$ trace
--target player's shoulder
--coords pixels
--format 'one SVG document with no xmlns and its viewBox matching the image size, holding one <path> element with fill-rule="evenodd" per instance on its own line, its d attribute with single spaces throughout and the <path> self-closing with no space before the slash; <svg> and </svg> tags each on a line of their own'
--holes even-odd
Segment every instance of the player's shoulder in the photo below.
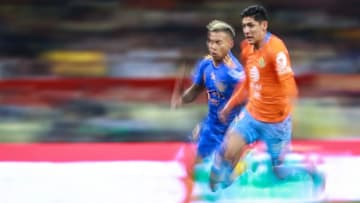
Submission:
<svg viewBox="0 0 360 203">
<path fill-rule="evenodd" d="M 272 33 L 269 39 L 267 49 L 266 47 L 268 57 L 273 58 L 275 57 L 276 58 L 280 55 L 288 55 L 288 51 L 284 42 L 281 38 L 273 34 Z"/>
<path fill-rule="evenodd" d="M 212 60 L 212 56 L 209 54 L 206 55 L 202 57 L 204 58 L 201 59 L 206 60 L 212 61 L 210 60 Z"/>
<path fill-rule="evenodd" d="M 247 56 L 247 55 L 251 53 L 252 47 L 251 43 L 250 45 L 249 42 L 245 39 L 243 40 L 242 40 L 240 44 L 240 48 L 241 52 L 240 57 L 242 59 Z"/>
<path fill-rule="evenodd" d="M 209 65 L 210 63 L 211 65 L 212 59 L 211 55 L 206 55 L 201 58 L 200 59 L 197 64 L 197 65 L 199 68 L 203 68 Z"/>
<path fill-rule="evenodd" d="M 269 43 L 270 47 L 280 49 L 286 49 L 286 47 L 284 41 L 279 37 L 277 35 L 271 34 L 269 41 Z"/>
<path fill-rule="evenodd" d="M 241 41 L 240 44 L 240 48 L 242 51 L 250 48 L 251 46 L 246 39 L 245 39 Z"/>
<path fill-rule="evenodd" d="M 199 64 L 204 65 L 206 65 L 212 62 L 212 56 L 210 55 L 206 55 L 204 56 L 200 59 L 200 60 Z"/>
</svg>

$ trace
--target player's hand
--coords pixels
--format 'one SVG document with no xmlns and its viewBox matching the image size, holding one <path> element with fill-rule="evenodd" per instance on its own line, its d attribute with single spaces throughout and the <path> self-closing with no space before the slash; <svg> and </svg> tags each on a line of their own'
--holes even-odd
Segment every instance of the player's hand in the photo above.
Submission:
<svg viewBox="0 0 360 203">
<path fill-rule="evenodd" d="M 191 141 L 195 143 L 198 142 L 200 134 L 201 125 L 199 124 L 197 124 L 193 130 L 192 133 Z"/>
<path fill-rule="evenodd" d="M 181 106 L 182 104 L 182 100 L 181 95 L 177 94 L 173 94 L 171 100 L 171 109 L 175 109 Z"/>
<path fill-rule="evenodd" d="M 231 112 L 227 109 L 229 108 L 224 107 L 218 114 L 220 121 L 224 123 L 227 123 L 229 114 Z"/>
</svg>

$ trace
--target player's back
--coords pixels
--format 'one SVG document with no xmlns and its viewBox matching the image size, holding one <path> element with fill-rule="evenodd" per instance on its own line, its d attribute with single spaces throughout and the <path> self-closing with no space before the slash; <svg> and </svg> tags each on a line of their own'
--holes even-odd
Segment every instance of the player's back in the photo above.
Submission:
<svg viewBox="0 0 360 203">
<path fill-rule="evenodd" d="M 260 49 L 255 50 L 253 46 L 247 43 L 246 41 L 242 43 L 242 51 L 241 58 L 245 67 L 245 71 L 247 76 L 249 88 L 249 95 L 247 109 L 257 120 L 268 122 L 278 122 L 283 120 L 290 114 L 292 107 L 292 102 L 290 99 L 292 94 L 296 95 L 296 85 L 291 67 L 289 54 L 283 42 L 277 37 L 268 32 L 265 38 L 266 42 Z"/>
</svg>

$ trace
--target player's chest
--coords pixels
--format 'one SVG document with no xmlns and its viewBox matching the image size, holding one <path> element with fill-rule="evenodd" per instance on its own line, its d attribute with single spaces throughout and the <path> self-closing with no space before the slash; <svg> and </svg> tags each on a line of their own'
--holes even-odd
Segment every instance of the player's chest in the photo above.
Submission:
<svg viewBox="0 0 360 203">
<path fill-rule="evenodd" d="M 246 60 L 244 65 L 246 69 L 251 80 L 252 81 L 256 82 L 263 79 L 268 78 L 275 77 L 276 73 L 271 60 L 269 56 L 268 58 L 267 55 L 259 53 L 255 53 L 253 54 L 249 54 Z"/>
<path fill-rule="evenodd" d="M 209 68 L 207 69 L 206 69 L 204 74 L 205 84 L 207 89 L 215 89 L 218 91 L 222 92 L 226 90 L 227 86 L 228 75 L 226 71 L 222 68 Z"/>
</svg>

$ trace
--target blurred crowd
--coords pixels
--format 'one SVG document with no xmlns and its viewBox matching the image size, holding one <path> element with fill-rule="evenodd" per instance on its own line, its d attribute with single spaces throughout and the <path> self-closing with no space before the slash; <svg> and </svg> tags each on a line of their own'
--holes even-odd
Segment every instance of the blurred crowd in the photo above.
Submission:
<svg viewBox="0 0 360 203">
<path fill-rule="evenodd" d="M 353 121 L 360 118 L 358 95 L 360 88 L 352 82 L 346 84 L 338 81 L 347 81 L 347 77 L 351 75 L 353 81 L 357 81 L 360 73 L 360 20 L 358 14 L 359 0 L 322 0 L 318 1 L 306 0 L 296 2 L 283 0 L 243 1 L 227 0 L 223 1 L 207 0 L 157 0 L 153 1 L 139 0 L 123 0 L 53 1 L 46 3 L 29 0 L 0 4 L 0 77 L 2 81 L 0 88 L 1 101 L 0 110 L 0 141 L 133 141 L 156 140 L 186 140 L 194 123 L 200 119 L 206 110 L 202 104 L 196 104 L 174 112 L 168 109 L 168 100 L 155 104 L 150 98 L 148 102 L 125 101 L 120 99 L 127 92 L 124 88 L 100 89 L 87 91 L 86 85 L 77 91 L 66 89 L 50 94 L 51 88 L 40 93 L 28 86 L 20 88 L 22 79 L 44 79 L 57 80 L 65 78 L 80 80 L 84 78 L 159 78 L 176 76 L 178 67 L 185 65 L 189 70 L 206 52 L 206 24 L 213 19 L 225 20 L 236 28 L 238 43 L 243 39 L 241 31 L 240 11 L 250 4 L 261 3 L 270 11 L 271 31 L 285 40 L 292 58 L 293 68 L 298 77 L 317 74 L 347 75 L 339 80 L 332 78 L 319 80 L 322 85 L 334 87 L 338 93 L 346 86 L 349 96 L 339 98 L 337 94 L 330 94 L 323 98 L 308 98 L 300 100 L 297 115 L 296 134 L 304 137 L 316 135 L 320 137 L 345 135 L 349 137 L 358 136 L 359 129 Z M 20 84 L 13 90 L 4 85 L 7 80 L 15 80 Z M 64 97 L 70 98 L 55 105 L 46 101 L 57 99 Z M 171 125 L 171 119 L 179 123 L 175 126 Z M 239 54 L 239 47 L 235 46 L 234 52 Z M 312 115 L 312 120 L 302 118 Z M 184 120 L 190 116 L 193 120 Z M 153 94 L 150 89 L 146 94 Z M 154 94 L 162 95 L 161 91 Z"/>
</svg>

